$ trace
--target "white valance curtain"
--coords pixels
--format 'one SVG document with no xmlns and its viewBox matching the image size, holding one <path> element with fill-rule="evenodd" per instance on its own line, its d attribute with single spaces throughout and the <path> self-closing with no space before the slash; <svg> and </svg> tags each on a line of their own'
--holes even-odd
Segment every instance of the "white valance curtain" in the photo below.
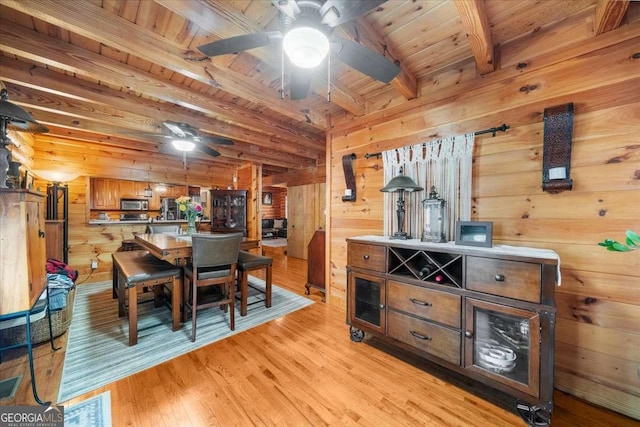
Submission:
<svg viewBox="0 0 640 427">
<path fill-rule="evenodd" d="M 445 226 L 445 235 L 448 240 L 454 240 L 455 224 L 457 220 L 470 220 L 471 208 L 472 164 L 474 143 L 474 133 L 462 135 L 386 151 L 382 153 L 383 159 L 385 184 L 402 172 L 426 190 L 418 192 L 405 192 L 405 223 L 404 230 L 414 238 L 421 238 L 424 225 L 424 211 L 421 201 L 428 197 L 431 186 L 435 186 L 440 198 L 445 199 L 445 215 L 447 219 Z M 396 210 L 398 193 L 384 193 L 384 235 L 389 236 L 398 230 Z"/>
</svg>

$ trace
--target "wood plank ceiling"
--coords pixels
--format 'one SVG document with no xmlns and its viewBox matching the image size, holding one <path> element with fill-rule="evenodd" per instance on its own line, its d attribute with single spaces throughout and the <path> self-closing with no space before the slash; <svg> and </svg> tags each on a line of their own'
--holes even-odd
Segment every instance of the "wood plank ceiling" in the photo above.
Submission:
<svg viewBox="0 0 640 427">
<path fill-rule="evenodd" d="M 401 73 L 389 84 L 381 83 L 333 59 L 330 72 L 331 102 L 327 102 L 327 67 L 321 65 L 313 77 L 311 93 L 305 100 L 289 100 L 286 68 L 284 73 L 285 99 L 281 99 L 281 47 L 273 45 L 213 58 L 203 58 L 196 47 L 216 40 L 266 30 L 279 30 L 279 11 L 270 1 L 158 0 L 0 0 L 0 79 L 9 91 L 10 101 L 20 105 L 51 129 L 49 133 L 35 136 L 35 141 L 95 146 L 105 149 L 128 150 L 143 156 L 181 156 L 169 146 L 143 134 L 167 134 L 162 121 L 184 122 L 198 129 L 202 135 L 216 135 L 234 140 L 233 146 L 210 145 L 222 154 L 215 158 L 201 154 L 188 154 L 193 160 L 234 168 L 245 162 L 261 163 L 265 176 L 325 163 L 325 130 L 330 121 L 348 120 L 381 108 L 378 99 L 389 98 L 394 105 L 422 95 L 421 86 L 438 74 L 449 69 L 474 67 L 476 74 L 492 73 L 498 66 L 499 48 L 569 18 L 582 15 L 587 22 L 593 22 L 594 32 L 605 32 L 620 25 L 628 8 L 628 1 L 579 0 L 546 2 L 490 0 L 386 1 L 353 21 L 338 26 L 334 33 L 363 44 L 400 65 Z"/>
</svg>

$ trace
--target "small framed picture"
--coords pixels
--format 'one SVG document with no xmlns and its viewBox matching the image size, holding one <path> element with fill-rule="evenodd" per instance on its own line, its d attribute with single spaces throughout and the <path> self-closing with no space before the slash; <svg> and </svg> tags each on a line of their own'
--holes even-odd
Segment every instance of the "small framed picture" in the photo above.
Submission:
<svg viewBox="0 0 640 427">
<path fill-rule="evenodd" d="M 456 230 L 455 245 L 462 245 L 486 247 L 492 247 L 492 234 L 493 222 L 465 221 L 456 221 Z"/>
<path fill-rule="evenodd" d="M 272 205 L 272 193 L 270 192 L 263 192 L 262 195 L 262 204 L 265 205 Z"/>
</svg>

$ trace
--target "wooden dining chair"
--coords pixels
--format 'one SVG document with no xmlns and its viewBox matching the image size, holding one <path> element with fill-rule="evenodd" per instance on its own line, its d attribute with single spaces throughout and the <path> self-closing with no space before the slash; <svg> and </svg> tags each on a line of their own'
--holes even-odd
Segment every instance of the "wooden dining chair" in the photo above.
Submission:
<svg viewBox="0 0 640 427">
<path fill-rule="evenodd" d="M 192 331 L 191 340 L 195 342 L 196 332 L 196 314 L 198 309 L 219 306 L 230 314 L 230 329 L 235 330 L 234 310 L 235 300 L 235 283 L 238 255 L 242 238 L 242 233 L 233 233 L 231 234 L 193 234 L 192 239 L 192 260 L 184 269 L 184 280 L 185 310 L 191 309 L 192 315 Z M 222 295 L 214 297 L 205 294 L 204 287 L 219 286 Z M 197 290 L 201 290 L 201 296 Z"/>
</svg>

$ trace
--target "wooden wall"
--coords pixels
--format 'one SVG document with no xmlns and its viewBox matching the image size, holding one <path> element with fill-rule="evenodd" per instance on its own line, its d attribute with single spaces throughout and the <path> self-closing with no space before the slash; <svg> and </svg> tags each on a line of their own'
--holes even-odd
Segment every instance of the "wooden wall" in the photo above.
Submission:
<svg viewBox="0 0 640 427">
<path fill-rule="evenodd" d="M 153 182 L 167 182 L 186 185 L 226 188 L 233 180 L 234 171 L 230 169 L 207 167 L 206 163 L 188 159 L 186 170 L 179 158 L 159 154 L 143 161 L 135 157 L 135 153 L 126 150 L 110 151 L 99 150 L 99 144 L 89 144 L 83 151 L 78 143 L 71 141 L 46 139 L 46 142 L 34 142 L 32 138 L 21 138 L 23 154 L 18 155 L 29 170 L 52 169 L 79 172 L 81 176 L 69 184 L 69 264 L 80 272 L 78 282 L 92 282 L 111 279 L 111 254 L 120 247 L 122 240 L 132 239 L 134 233 L 144 232 L 146 225 L 88 225 L 89 213 L 89 176 L 137 180 Z M 46 182 L 36 178 L 35 184 L 42 192 L 46 191 Z M 91 259 L 98 259 L 98 269 L 92 272 L 90 266 Z"/>
<path fill-rule="evenodd" d="M 263 187 L 263 192 L 272 192 L 272 205 L 266 205 L 262 204 L 261 207 L 262 219 L 270 219 L 274 218 L 278 219 L 287 217 L 286 204 L 287 192 L 287 188 L 275 187 Z"/>
<path fill-rule="evenodd" d="M 346 275 L 346 237 L 383 233 L 382 159 L 364 159 L 366 154 L 505 124 L 511 127 L 505 134 L 477 137 L 473 168 L 473 220 L 494 221 L 494 243 L 554 249 L 561 257 L 562 284 L 556 291 L 558 313 L 555 346 L 555 387 L 635 418 L 640 418 L 640 253 L 610 253 L 596 244 L 608 237 L 622 241 L 627 228 L 640 232 L 640 57 L 640 26 L 637 22 L 596 37 L 583 29 L 572 43 L 555 39 L 551 32 L 527 41 L 529 49 L 518 58 L 517 49 L 507 50 L 510 65 L 483 77 L 468 74 L 465 68 L 450 71 L 423 85 L 420 98 L 404 103 L 391 101 L 387 93 L 371 101 L 368 116 L 333 123 L 328 156 L 329 250 L 330 279 L 328 289 L 330 303 L 345 307 Z M 573 102 L 575 109 L 571 176 L 574 181 L 574 190 L 552 195 L 541 190 L 543 108 Z M 345 188 L 341 159 L 347 153 L 356 153 L 355 168 L 358 199 L 353 204 L 340 201 Z"/>
</svg>

